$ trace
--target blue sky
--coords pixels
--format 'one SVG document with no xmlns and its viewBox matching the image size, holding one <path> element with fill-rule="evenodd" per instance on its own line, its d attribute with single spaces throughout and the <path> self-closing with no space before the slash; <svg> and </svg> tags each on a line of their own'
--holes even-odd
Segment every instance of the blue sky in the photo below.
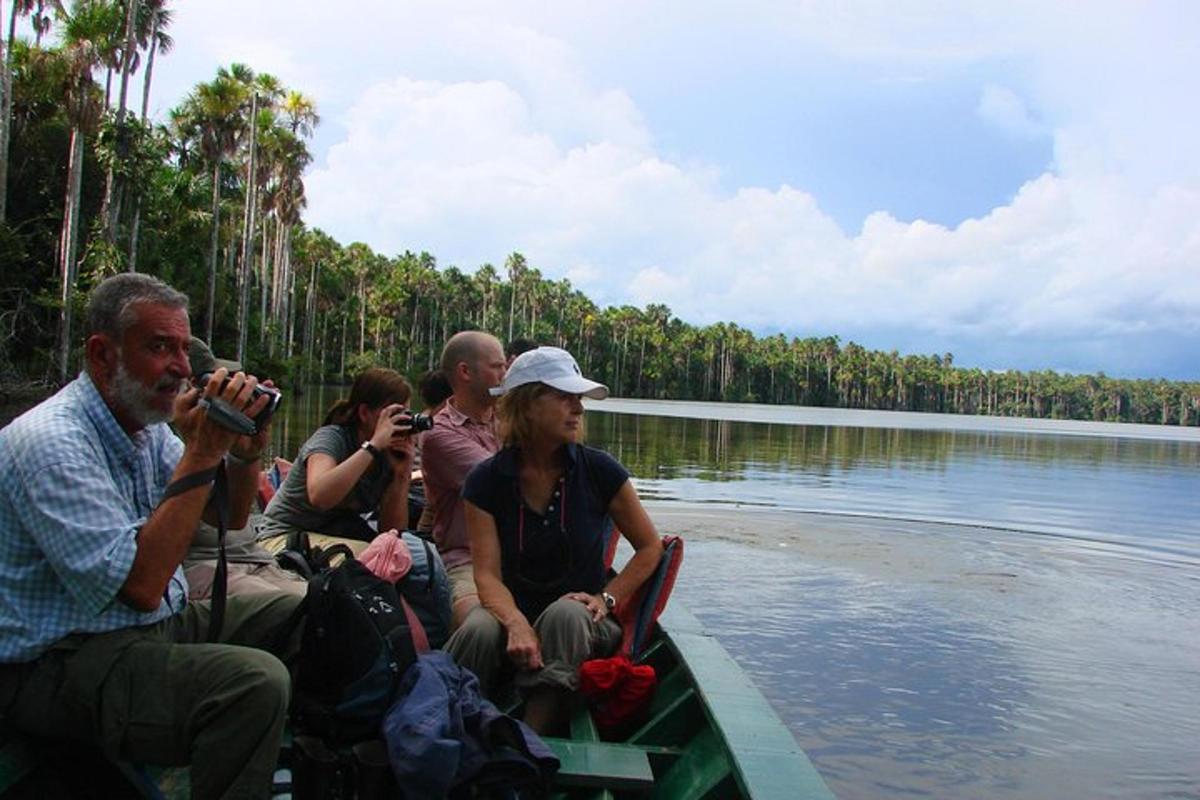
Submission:
<svg viewBox="0 0 1200 800">
<path fill-rule="evenodd" d="M 177 3 L 176 51 L 158 63 L 154 105 L 163 111 L 222 64 L 241 60 L 315 97 L 324 119 L 314 143 L 306 220 L 347 243 L 360 239 L 383 253 L 425 249 L 468 272 L 518 249 L 549 278 L 567 277 L 600 303 L 663 303 L 694 325 L 730 319 L 761 334 L 828 335 L 901 352 L 953 352 L 958 365 L 1199 379 L 1200 314 L 1200 6 L 1185 2 L 881 2 L 866 0 L 717 3 L 675 2 L 359 2 L 349 14 L 300 0 L 189 0 Z"/>
</svg>

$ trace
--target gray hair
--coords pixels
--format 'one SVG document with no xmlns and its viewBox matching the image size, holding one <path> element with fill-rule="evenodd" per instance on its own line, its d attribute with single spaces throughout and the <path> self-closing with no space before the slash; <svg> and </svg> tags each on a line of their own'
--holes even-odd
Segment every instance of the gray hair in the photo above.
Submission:
<svg viewBox="0 0 1200 800">
<path fill-rule="evenodd" d="M 136 320 L 135 306 L 143 303 L 152 304 L 187 310 L 189 301 L 187 296 L 155 277 L 141 273 L 122 273 L 105 279 L 93 289 L 89 297 L 85 314 L 85 335 L 106 334 L 118 340 Z"/>
</svg>

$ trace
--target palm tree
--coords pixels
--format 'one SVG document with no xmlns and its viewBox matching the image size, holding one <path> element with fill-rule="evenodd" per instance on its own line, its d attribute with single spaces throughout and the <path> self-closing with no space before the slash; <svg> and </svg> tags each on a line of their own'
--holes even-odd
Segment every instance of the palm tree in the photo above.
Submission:
<svg viewBox="0 0 1200 800">
<path fill-rule="evenodd" d="M 14 0 L 10 15 L 6 42 L 0 42 L 0 60 L 2 67 L 0 78 L 0 223 L 5 222 L 7 209 L 8 156 L 12 110 L 12 81 L 13 65 L 12 52 L 15 41 L 15 30 L 18 17 L 31 15 L 38 48 L 42 36 L 50 24 L 50 16 L 44 13 L 47 0 Z M 55 11 L 62 12 L 60 0 L 48 0 Z M 0 5 L 0 19 L 4 18 Z"/>
<path fill-rule="evenodd" d="M 257 204 L 257 174 L 256 167 L 258 119 L 258 92 L 252 92 L 251 107 L 248 120 L 249 134 L 249 152 L 246 170 L 244 218 L 243 223 L 243 243 L 238 273 L 239 277 L 238 333 L 237 360 L 243 361 L 247 336 L 249 299 L 252 270 L 252 259 L 255 224 L 255 212 Z"/>
<path fill-rule="evenodd" d="M 166 0 L 143 0 L 140 4 L 141 11 L 138 22 L 138 35 L 139 45 L 147 49 L 148 53 L 143 81 L 141 112 L 142 125 L 147 125 L 151 82 L 156 53 L 160 52 L 167 53 L 173 48 L 173 38 L 164 31 L 172 22 L 172 12 L 166 8 Z M 135 195 L 132 199 L 132 218 L 130 224 L 130 237 L 127 267 L 129 271 L 136 271 L 141 215 L 141 198 Z"/>
<path fill-rule="evenodd" d="M 290 129 L 293 135 L 308 138 L 312 136 L 315 128 L 319 123 L 320 119 L 313 101 L 299 91 L 291 90 L 286 93 L 281 105 L 281 110 L 288 120 Z"/>
<path fill-rule="evenodd" d="M 138 24 L 138 45 L 147 50 L 146 68 L 144 72 L 141 111 L 141 117 L 144 123 L 148 117 L 149 96 L 156 53 L 168 53 L 173 49 L 174 40 L 166 31 L 173 19 L 173 12 L 167 8 L 167 0 L 141 0 Z"/>
<path fill-rule="evenodd" d="M 71 125 L 67 183 L 64 202 L 64 214 L 59 247 L 59 264 L 62 302 L 58 361 L 60 382 L 65 383 L 69 369 L 77 259 L 80 197 L 81 193 L 85 135 L 96 126 L 102 109 L 97 87 L 91 73 L 102 61 L 100 44 L 110 31 L 105 8 L 91 3 L 80 3 L 72 15 L 66 15 L 63 43 L 69 66 L 66 100 L 66 112 Z"/>
<path fill-rule="evenodd" d="M 284 131 L 281 152 L 275 164 L 274 179 L 276 184 L 274 212 L 278 228 L 276 264 L 280 278 L 279 287 L 283 301 L 282 310 L 278 317 L 286 357 L 291 357 L 294 330 L 295 306 L 293 301 L 295 279 L 291 271 L 291 241 L 293 228 L 301 222 L 300 212 L 306 204 L 302 174 L 311 161 L 311 156 L 303 142 Z"/>
<path fill-rule="evenodd" d="M 516 302 L 519 290 L 523 283 L 528 268 L 524 256 L 518 252 L 513 252 L 506 258 L 505 269 L 508 275 L 510 284 L 510 303 L 506 342 L 513 340 L 513 326 Z"/>
<path fill-rule="evenodd" d="M 139 0 L 126 0 L 124 36 L 119 52 L 119 64 L 120 72 L 119 95 L 115 121 L 117 158 L 123 158 L 127 156 L 129 135 L 125 128 L 125 119 L 129 80 L 136 54 L 136 24 L 139 13 Z M 123 183 L 115 169 L 115 165 L 110 163 L 106 176 L 105 192 L 101 212 L 101 222 L 106 239 L 111 243 L 115 243 L 122 199 Z"/>
<path fill-rule="evenodd" d="M 216 281 L 219 246 L 220 218 L 220 198 L 222 167 L 225 158 L 234 151 L 241 122 L 241 110 L 245 92 L 245 86 L 222 69 L 215 80 L 197 86 L 174 116 L 174 123 L 180 139 L 197 143 L 201 156 L 212 171 L 211 224 L 205 338 L 211 342 L 216 301 Z"/>
</svg>

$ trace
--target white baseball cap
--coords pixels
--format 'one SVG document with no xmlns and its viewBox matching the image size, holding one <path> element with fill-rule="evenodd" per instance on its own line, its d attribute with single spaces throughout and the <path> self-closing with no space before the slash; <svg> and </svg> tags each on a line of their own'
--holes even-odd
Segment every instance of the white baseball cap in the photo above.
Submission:
<svg viewBox="0 0 1200 800">
<path fill-rule="evenodd" d="M 526 352 L 517 357 L 508 369 L 502 385 L 489 390 L 493 396 L 499 396 L 520 386 L 540 382 L 565 393 L 584 396 L 594 399 L 605 399 L 608 395 L 608 388 L 604 385 L 583 377 L 577 363 L 570 353 L 560 348 L 544 346 Z"/>
</svg>

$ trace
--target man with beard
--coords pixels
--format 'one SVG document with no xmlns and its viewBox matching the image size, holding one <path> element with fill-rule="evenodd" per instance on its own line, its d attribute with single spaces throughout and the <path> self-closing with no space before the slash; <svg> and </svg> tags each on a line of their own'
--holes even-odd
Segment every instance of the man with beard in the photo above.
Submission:
<svg viewBox="0 0 1200 800">
<path fill-rule="evenodd" d="M 0 715 L 15 728 L 37 736 L 87 741 L 112 757 L 163 765 L 191 764 L 192 797 L 268 797 L 290 692 L 288 671 L 277 657 L 262 649 L 300 600 L 284 593 L 229 597 L 218 642 L 210 642 L 211 607 L 206 603 L 187 603 L 187 583 L 180 567 L 201 517 L 214 517 L 207 501 L 219 463 L 227 469 L 231 526 L 244 526 L 260 473 L 259 455 L 269 433 L 241 437 L 211 421 L 200 398 L 219 399 L 253 417 L 266 404 L 266 397 L 251 400 L 257 378 L 219 368 L 205 386 L 182 391 L 191 373 L 188 357 L 190 330 L 186 297 L 153 277 L 130 273 L 108 278 L 92 291 L 86 315 L 85 369 L 74 382 L 0 431 Z M 173 419 L 178 436 L 164 423 Z"/>
</svg>

